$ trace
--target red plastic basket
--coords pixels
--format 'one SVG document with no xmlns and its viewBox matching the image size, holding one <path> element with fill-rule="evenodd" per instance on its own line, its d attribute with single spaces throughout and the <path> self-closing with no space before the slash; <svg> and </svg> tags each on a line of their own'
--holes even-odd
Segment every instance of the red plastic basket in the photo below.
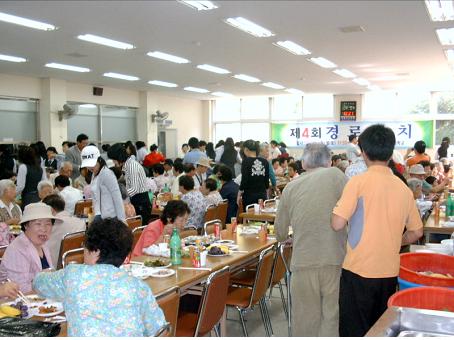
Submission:
<svg viewBox="0 0 454 340">
<path fill-rule="evenodd" d="M 420 274 L 416 272 L 428 271 L 435 272 L 433 273 L 448 274 L 454 276 L 454 256 L 438 254 L 418 253 L 406 253 L 400 255 L 400 268 L 399 277 L 402 279 L 410 282 L 427 286 L 448 287 L 454 287 L 454 278 L 438 278 Z"/>
<path fill-rule="evenodd" d="M 417 288 L 410 288 L 396 293 L 391 296 L 388 301 L 388 307 L 402 307 L 426 309 L 442 311 L 454 312 L 454 290 L 446 288 L 436 287 L 419 287 Z"/>
</svg>

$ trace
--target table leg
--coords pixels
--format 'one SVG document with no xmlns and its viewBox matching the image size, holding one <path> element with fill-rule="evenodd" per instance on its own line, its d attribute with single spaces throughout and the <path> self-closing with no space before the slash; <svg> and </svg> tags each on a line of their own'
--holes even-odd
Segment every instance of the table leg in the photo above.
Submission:
<svg viewBox="0 0 454 340">
<path fill-rule="evenodd" d="M 227 305 L 224 310 L 224 312 L 220 320 L 220 336 L 222 337 L 226 337 L 226 328 L 227 310 Z"/>
</svg>

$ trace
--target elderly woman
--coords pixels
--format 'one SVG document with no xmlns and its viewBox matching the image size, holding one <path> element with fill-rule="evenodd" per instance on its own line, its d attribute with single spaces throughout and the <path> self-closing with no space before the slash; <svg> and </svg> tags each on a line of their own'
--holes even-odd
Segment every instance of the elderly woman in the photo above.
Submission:
<svg viewBox="0 0 454 340">
<path fill-rule="evenodd" d="M 132 256 L 139 256 L 143 255 L 143 249 L 148 247 L 156 243 L 160 243 L 163 239 L 164 235 L 171 235 L 174 227 L 178 228 L 180 231 L 183 230 L 187 222 L 190 212 L 188 205 L 184 202 L 180 200 L 171 200 L 165 205 L 161 218 L 150 223 L 143 231 L 133 251 Z"/>
<path fill-rule="evenodd" d="M 203 182 L 201 187 L 200 188 L 200 192 L 204 195 L 205 201 L 207 205 L 217 205 L 222 202 L 223 199 L 220 194 L 217 190 L 217 184 L 215 180 L 211 178 L 208 178 Z"/>
<path fill-rule="evenodd" d="M 149 286 L 141 280 L 130 275 L 120 267 L 131 250 L 133 241 L 132 233 L 124 223 L 115 218 L 109 219 L 94 221 L 87 231 L 84 252 L 84 264 L 71 264 L 60 271 L 38 274 L 33 283 L 34 290 L 42 296 L 63 302 L 68 323 L 68 336 L 87 337 L 128 337 L 153 336 L 165 323 L 165 318 L 162 311 L 157 304 Z"/>
<path fill-rule="evenodd" d="M 50 236 L 53 223 L 60 218 L 53 216 L 50 206 L 43 203 L 31 203 L 25 207 L 24 213 L 20 222 L 24 232 L 17 237 L 8 247 L 5 252 L 0 265 L 0 280 L 10 279 L 18 284 L 22 292 L 29 293 L 32 289 L 32 282 L 37 273 L 53 267 L 49 250 L 46 243 Z"/>
<path fill-rule="evenodd" d="M 199 229 L 203 227 L 206 208 L 207 206 L 204 197 L 200 191 L 194 189 L 194 181 L 192 177 L 188 175 L 185 175 L 179 178 L 179 183 L 180 187 L 179 189 L 182 194 L 181 200 L 187 203 L 191 212 L 190 212 L 188 221 L 189 225 L 194 226 Z"/>
<path fill-rule="evenodd" d="M 44 181 L 40 181 L 37 186 L 38 192 L 39 197 L 41 201 L 48 196 L 53 194 L 54 192 L 54 190 L 52 182 L 48 180 L 42 180 Z"/>
<path fill-rule="evenodd" d="M 22 214 L 20 207 L 15 203 L 16 191 L 16 186 L 11 180 L 5 179 L 0 181 L 0 223 L 4 223 L 8 225 L 15 225 L 19 224 Z"/>
</svg>

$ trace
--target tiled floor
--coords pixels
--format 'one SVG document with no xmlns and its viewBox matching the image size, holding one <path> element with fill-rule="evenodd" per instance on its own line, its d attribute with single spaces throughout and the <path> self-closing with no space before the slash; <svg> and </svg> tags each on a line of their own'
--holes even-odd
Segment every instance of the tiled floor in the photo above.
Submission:
<svg viewBox="0 0 454 340">
<path fill-rule="evenodd" d="M 273 289 L 273 294 L 271 298 L 267 303 L 273 329 L 273 336 L 288 336 L 287 320 L 284 311 L 278 288 L 277 287 Z M 247 330 L 250 337 L 265 337 L 266 335 L 265 329 L 262 320 L 259 306 L 257 305 L 253 311 L 246 313 L 245 317 Z M 244 337 L 237 310 L 232 308 L 229 308 L 227 316 L 227 337 Z M 284 293 L 286 293 L 286 288 L 284 285 Z"/>
</svg>

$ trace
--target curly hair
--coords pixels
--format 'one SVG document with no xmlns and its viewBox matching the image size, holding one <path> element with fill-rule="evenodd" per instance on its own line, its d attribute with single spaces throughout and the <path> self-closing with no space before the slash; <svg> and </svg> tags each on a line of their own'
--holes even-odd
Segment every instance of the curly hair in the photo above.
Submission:
<svg viewBox="0 0 454 340">
<path fill-rule="evenodd" d="M 190 215 L 190 209 L 186 202 L 185 202 L 181 200 L 171 200 L 167 202 L 167 203 L 160 218 L 160 219 L 164 224 L 164 225 L 168 224 L 168 223 L 170 219 L 170 223 L 173 223 L 177 217 L 181 217 L 185 215 L 186 213 Z"/>
<path fill-rule="evenodd" d="M 101 220 L 92 222 L 87 230 L 86 235 L 85 248 L 90 251 L 101 251 L 97 263 L 100 264 L 109 264 L 120 267 L 132 249 L 133 239 L 132 232 L 127 225 L 117 218 L 108 218 Z"/>
</svg>

